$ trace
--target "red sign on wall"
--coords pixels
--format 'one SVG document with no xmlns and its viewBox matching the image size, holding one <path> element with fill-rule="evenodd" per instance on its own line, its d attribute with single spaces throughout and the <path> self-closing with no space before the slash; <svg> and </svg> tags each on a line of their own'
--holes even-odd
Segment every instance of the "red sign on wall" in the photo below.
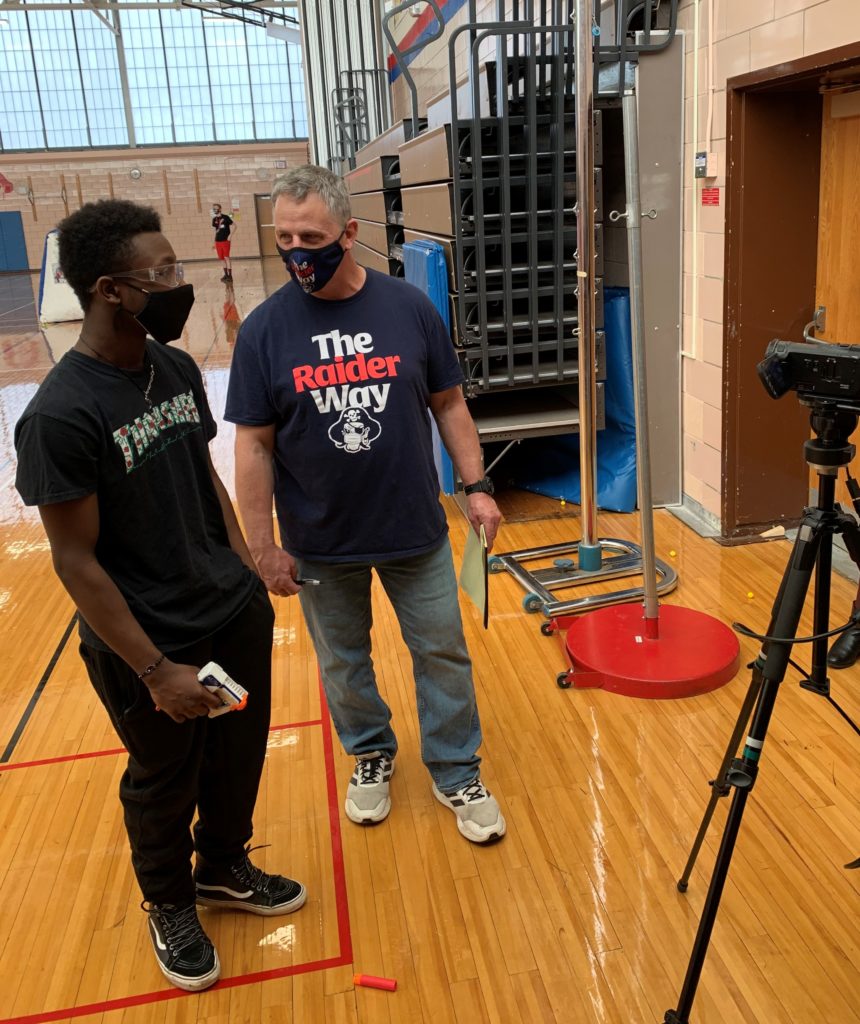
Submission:
<svg viewBox="0 0 860 1024">
<path fill-rule="evenodd" d="M 719 187 L 704 187 L 701 191 L 701 202 L 702 206 L 720 206 L 720 191 Z"/>
</svg>

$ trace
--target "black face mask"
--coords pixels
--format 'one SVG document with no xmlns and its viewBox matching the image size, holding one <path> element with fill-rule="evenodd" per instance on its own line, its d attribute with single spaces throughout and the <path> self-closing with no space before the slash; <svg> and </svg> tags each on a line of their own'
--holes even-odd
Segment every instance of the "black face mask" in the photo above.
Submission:
<svg viewBox="0 0 860 1024">
<path fill-rule="evenodd" d="M 180 338 L 194 302 L 193 284 L 182 284 L 165 291 L 149 291 L 130 284 L 126 281 L 127 285 L 147 295 L 147 300 L 142 310 L 136 314 L 123 309 L 136 320 L 155 341 L 165 344 Z"/>
</svg>

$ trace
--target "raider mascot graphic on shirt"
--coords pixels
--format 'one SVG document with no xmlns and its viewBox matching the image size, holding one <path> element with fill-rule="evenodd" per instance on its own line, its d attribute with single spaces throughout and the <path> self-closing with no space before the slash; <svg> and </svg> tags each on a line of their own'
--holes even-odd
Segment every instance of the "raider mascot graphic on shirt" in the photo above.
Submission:
<svg viewBox="0 0 860 1024">
<path fill-rule="evenodd" d="M 338 449 L 342 449 L 348 452 L 357 452 L 370 449 L 371 442 L 381 434 L 381 425 L 361 408 L 349 408 L 344 410 L 339 418 L 328 430 L 328 435 Z"/>
<path fill-rule="evenodd" d="M 351 335 L 335 330 L 325 334 L 313 335 L 310 340 L 317 350 L 318 361 L 293 367 L 293 382 L 297 396 L 305 392 L 311 397 L 321 415 L 340 414 L 327 430 L 328 437 L 338 449 L 348 453 L 357 453 L 370 450 L 372 444 L 382 433 L 382 425 L 372 414 L 382 413 L 386 408 L 392 381 L 398 377 L 399 356 L 373 356 L 373 336 L 368 332 Z"/>
</svg>

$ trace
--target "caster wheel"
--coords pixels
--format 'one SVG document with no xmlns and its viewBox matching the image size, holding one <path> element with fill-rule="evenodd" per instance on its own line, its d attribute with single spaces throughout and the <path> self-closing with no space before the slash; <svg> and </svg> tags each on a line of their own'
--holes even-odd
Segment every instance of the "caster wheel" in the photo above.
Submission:
<svg viewBox="0 0 860 1024">
<path fill-rule="evenodd" d="M 568 676 L 568 672 L 560 672 L 557 677 L 557 686 L 562 689 L 567 689 L 571 687 L 572 683 Z"/>
<path fill-rule="evenodd" d="M 552 636 L 555 632 L 551 622 L 547 622 L 540 625 L 540 631 L 543 636 Z"/>
<path fill-rule="evenodd" d="M 566 570 L 572 569 L 576 566 L 572 559 L 564 558 L 556 558 L 553 564 L 558 568 Z"/>
<path fill-rule="evenodd" d="M 522 608 L 529 614 L 538 612 L 542 604 L 541 598 L 537 595 L 529 593 L 522 599 Z"/>
<path fill-rule="evenodd" d="M 499 573 L 505 570 L 504 564 L 501 558 L 497 556 L 491 556 L 488 560 L 488 572 L 493 573 Z"/>
</svg>

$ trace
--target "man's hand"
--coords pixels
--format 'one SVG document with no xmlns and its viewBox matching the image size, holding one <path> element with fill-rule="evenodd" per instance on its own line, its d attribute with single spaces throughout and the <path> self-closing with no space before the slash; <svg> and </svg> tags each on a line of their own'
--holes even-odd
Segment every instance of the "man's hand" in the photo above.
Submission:
<svg viewBox="0 0 860 1024">
<path fill-rule="evenodd" d="M 269 592 L 278 596 L 291 596 L 297 594 L 302 588 L 295 583 L 296 569 L 295 561 L 289 553 L 275 543 L 259 551 L 252 551 L 258 572 Z"/>
<path fill-rule="evenodd" d="M 484 492 L 475 492 L 466 498 L 466 507 L 469 520 L 476 533 L 480 535 L 480 526 L 484 526 L 488 550 L 492 550 L 493 545 L 502 517 L 501 513 L 494 499 L 488 494 Z"/>
<path fill-rule="evenodd" d="M 201 684 L 197 677 L 199 669 L 192 666 L 174 663 L 166 658 L 153 673 L 144 680 L 149 690 L 156 707 L 167 714 L 176 722 L 180 723 L 194 718 L 208 715 L 210 709 L 221 707 L 221 701 Z"/>
</svg>

